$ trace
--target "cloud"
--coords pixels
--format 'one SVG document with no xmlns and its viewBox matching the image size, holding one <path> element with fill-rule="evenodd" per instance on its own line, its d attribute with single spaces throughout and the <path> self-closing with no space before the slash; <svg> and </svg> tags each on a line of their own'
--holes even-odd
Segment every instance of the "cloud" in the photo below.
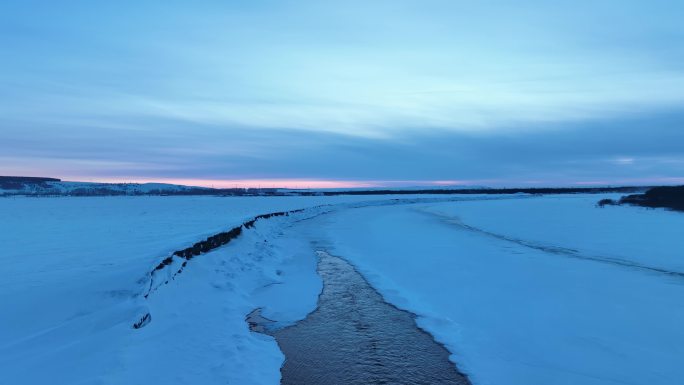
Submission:
<svg viewBox="0 0 684 385">
<path fill-rule="evenodd" d="M 214 2 L 200 8 L 176 2 L 160 4 L 125 1 L 102 4 L 80 1 L 57 5 L 52 2 L 4 2 L 0 7 L 0 152 L 3 158 L 0 170 L 105 177 L 232 179 L 263 179 L 274 178 L 395 181 L 438 180 L 578 180 L 582 178 L 681 177 L 682 109 L 684 102 L 684 30 L 678 17 L 681 2 L 661 0 L 645 4 L 619 1 L 558 3 L 518 2 L 389 1 Z"/>
<path fill-rule="evenodd" d="M 676 178 L 684 176 L 684 152 L 679 144 L 684 142 L 684 133 L 681 129 L 684 113 L 635 118 L 595 124 L 565 123 L 563 127 L 550 127 L 529 132 L 526 127 L 519 133 L 515 127 L 507 127 L 508 134 L 479 134 L 443 131 L 417 133 L 395 140 L 380 138 L 351 137 L 334 133 L 279 130 L 253 130 L 164 120 L 147 124 L 155 129 L 126 132 L 125 136 L 117 129 L 89 131 L 87 127 L 54 127 L 32 132 L 20 127 L 0 142 L 0 174 L 22 169 L 28 174 L 127 180 L 176 179 L 221 180 L 257 180 L 332 181 L 347 181 L 354 186 L 364 183 L 388 185 L 392 183 L 425 184 L 441 181 L 478 184 L 563 183 L 615 180 L 640 180 L 646 178 Z"/>
</svg>

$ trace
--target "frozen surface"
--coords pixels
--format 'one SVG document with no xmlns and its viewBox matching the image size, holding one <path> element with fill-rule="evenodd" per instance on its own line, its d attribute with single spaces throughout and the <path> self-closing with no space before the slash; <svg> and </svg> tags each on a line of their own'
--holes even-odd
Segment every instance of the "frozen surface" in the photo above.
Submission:
<svg viewBox="0 0 684 385">
<path fill-rule="evenodd" d="M 508 200 L 478 201 L 466 201 L 441 204 L 428 208 L 432 212 L 444 214 L 476 228 L 544 246 L 556 246 L 575 250 L 583 255 L 617 259 L 684 273 L 684 217 L 683 213 L 658 209 L 649 209 L 630 206 L 607 206 L 601 209 L 596 209 L 596 201 L 602 197 L 594 195 L 559 195 L 557 196 L 535 197 L 517 200 L 514 205 Z M 620 195 L 605 195 L 617 200 Z"/>
<path fill-rule="evenodd" d="M 214 314 L 203 314 L 208 309 L 213 312 L 219 311 L 212 304 L 223 296 L 233 307 L 220 314 L 243 327 L 240 333 L 247 334 L 243 311 L 249 301 L 234 292 L 207 289 L 201 282 L 218 280 L 210 258 L 197 259 L 185 273 L 192 278 L 183 280 L 183 286 L 161 290 L 147 301 L 139 298 L 147 284 L 147 273 L 165 256 L 207 236 L 229 229 L 258 214 L 329 204 L 382 198 L 340 197 L 121 197 L 0 198 L 0 291 L 0 383 L 25 384 L 105 383 L 117 373 L 131 381 L 117 383 L 142 383 L 146 375 L 161 376 L 157 371 L 143 371 L 142 367 L 160 365 L 165 366 L 167 376 L 191 380 L 193 371 L 186 372 L 183 378 L 172 369 L 180 362 L 206 362 L 213 352 L 204 349 L 200 343 L 185 346 L 176 361 L 153 355 L 151 350 L 167 356 L 173 351 L 165 348 L 173 339 L 198 337 L 179 326 L 188 326 L 180 322 L 160 331 L 169 320 L 164 317 L 166 311 L 211 332 L 217 329 L 233 329 Z M 262 274 L 273 274 L 272 269 L 289 270 L 309 286 L 318 283 L 313 264 L 306 269 L 306 260 L 290 260 L 283 254 L 271 264 L 253 262 L 246 252 L 236 252 L 230 270 L 241 279 L 235 286 L 247 293 L 263 280 Z M 312 289 L 280 306 L 281 315 L 306 313 L 316 302 L 304 298 L 309 292 L 314 299 L 318 290 Z M 150 310 L 154 321 L 142 333 L 133 333 L 131 325 Z M 158 334 L 150 338 L 146 359 L 131 359 L 132 352 L 144 352 L 140 340 L 156 330 Z M 270 343 L 270 358 L 278 351 L 275 345 Z M 260 300 L 267 301 L 276 294 L 262 294 Z M 235 245 L 215 251 L 222 254 Z M 231 360 L 225 359 L 222 365 L 230 365 Z M 287 294 L 288 285 L 280 285 Z M 132 370 L 137 362 L 141 370 Z M 187 359 L 194 354 L 197 360 Z"/>
<path fill-rule="evenodd" d="M 284 325 L 295 322 L 314 309 L 322 284 L 315 272 L 317 250 L 324 250 L 352 261 L 389 302 L 420 315 L 419 324 L 447 346 L 455 362 L 477 385 L 632 384 L 677 384 L 684 378 L 684 314 L 683 241 L 684 214 L 628 207 L 595 208 L 598 195 L 560 197 L 455 197 L 442 198 L 382 197 L 168 197 L 0 198 L 0 309 L 0 384 L 278 384 L 283 358 L 272 338 L 249 331 L 244 315 L 259 307 L 263 315 Z M 293 215 L 264 220 L 230 244 L 190 261 L 183 273 L 145 299 L 140 296 L 147 284 L 147 272 L 169 253 L 263 213 L 332 204 Z M 137 331 L 131 325 L 149 312 L 153 321 Z"/>
<path fill-rule="evenodd" d="M 153 321 L 146 326 L 125 336 L 126 346 L 118 355 L 117 365 L 102 376 L 105 384 L 238 384 L 242 385 L 279 384 L 280 370 L 284 358 L 273 339 L 264 335 L 250 332 L 245 317 L 256 308 L 269 307 L 268 315 L 286 323 L 302 319 L 315 308 L 317 296 L 321 289 L 321 282 L 315 271 L 316 257 L 306 242 L 299 239 L 284 239 L 278 235 L 287 222 L 280 219 L 264 221 L 227 246 L 201 256 L 191 262 L 182 274 L 149 297 L 146 305 L 153 316 Z M 288 298 L 282 295 L 294 291 L 296 296 Z"/>
<path fill-rule="evenodd" d="M 531 239 L 548 246 L 560 242 L 563 247 L 636 259 L 644 264 L 653 263 L 668 269 L 680 268 L 684 243 L 679 230 L 684 228 L 684 216 L 676 213 L 627 207 L 600 209 L 594 207 L 597 196 L 517 199 L 368 208 L 342 211 L 328 217 L 323 232 L 332 253 L 345 257 L 355 264 L 389 301 L 421 316 L 419 324 L 447 345 L 461 369 L 467 373 L 475 384 L 485 385 L 614 384 L 677 384 L 684 378 L 684 302 L 684 279 L 679 276 L 593 260 L 583 259 L 518 243 L 462 226 L 470 220 L 502 234 Z"/>
</svg>

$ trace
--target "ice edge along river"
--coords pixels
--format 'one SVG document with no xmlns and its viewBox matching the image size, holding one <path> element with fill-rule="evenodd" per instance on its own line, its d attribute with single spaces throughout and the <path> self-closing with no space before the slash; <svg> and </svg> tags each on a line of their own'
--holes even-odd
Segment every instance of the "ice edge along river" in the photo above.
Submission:
<svg viewBox="0 0 684 385">
<path fill-rule="evenodd" d="M 628 207 L 597 209 L 594 202 L 605 196 L 583 195 L 469 202 L 405 201 L 371 208 L 349 203 L 315 219 L 296 222 L 316 213 L 264 222 L 231 244 L 194 260 L 182 275 L 144 302 L 131 293 L 142 286 L 130 278 L 139 276 L 141 265 L 154 266 L 158 261 L 134 262 L 137 250 L 148 256 L 143 243 L 106 247 L 90 238 L 103 227 L 90 226 L 71 211 L 59 212 L 83 201 L 66 200 L 45 206 L 57 218 L 53 223 L 45 213 L 25 209 L 29 201 L 21 201 L 23 220 L 58 230 L 53 265 L 35 264 L 25 271 L 14 267 L 30 267 L 31 260 L 11 248 L 5 255 L 4 308 L 15 310 L 0 318 L 0 367 L 3 379 L 17 384 L 52 383 L 133 384 L 149 382 L 196 383 L 274 384 L 280 380 L 280 366 L 284 358 L 272 338 L 250 332 L 243 316 L 259 306 L 268 317 L 289 325 L 303 318 L 315 308 L 322 281 L 316 274 L 316 248 L 346 257 L 391 304 L 418 314 L 418 323 L 451 351 L 454 359 L 475 384 L 672 384 L 684 377 L 680 358 L 684 355 L 682 284 L 681 279 L 548 253 L 456 228 L 428 212 L 456 217 L 468 225 L 517 239 L 578 250 L 582 254 L 607 256 L 682 272 L 682 214 Z M 158 231 L 167 223 L 172 225 L 180 198 L 156 212 L 156 199 L 126 200 L 88 200 L 86 215 L 120 232 L 117 222 L 102 222 L 103 214 L 113 206 L 125 216 L 136 215 L 154 225 L 130 228 L 160 243 L 170 241 Z M 21 224 L 4 228 L 5 244 L 32 242 L 33 254 L 44 255 L 34 236 L 25 239 Z M 196 216 L 197 200 L 188 200 L 186 215 L 202 219 L 230 200 L 210 200 L 207 213 Z M 150 311 L 154 321 L 140 331 L 131 329 L 131 322 L 143 311 Z M 44 289 L 53 287 L 50 304 L 37 301 L 29 293 L 51 293 Z M 39 327 L 72 310 L 73 316 L 48 328 Z M 46 310 L 45 317 L 33 319 L 20 314 L 34 314 L 36 305 Z M 10 200 L 0 203 L 4 215 L 14 211 Z M 81 246 L 71 255 L 84 258 L 66 258 L 70 245 Z M 110 239 L 104 232 L 94 240 Z M 19 330 L 37 330 L 31 334 L 20 334 Z M 256 213 L 287 209 L 278 207 Z"/>
</svg>

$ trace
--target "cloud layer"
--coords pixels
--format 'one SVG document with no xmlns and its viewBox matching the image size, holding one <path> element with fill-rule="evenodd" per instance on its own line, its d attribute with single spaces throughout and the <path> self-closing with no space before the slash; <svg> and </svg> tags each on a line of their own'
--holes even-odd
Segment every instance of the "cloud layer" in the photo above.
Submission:
<svg viewBox="0 0 684 385">
<path fill-rule="evenodd" d="M 684 9 L 678 1 L 633 2 L 613 1 L 567 3 L 527 1 L 523 2 L 397 1 L 363 2 L 205 2 L 201 5 L 182 2 L 118 2 L 111 4 L 11 1 L 0 4 L 0 173 L 104 179 L 284 179 L 370 181 L 435 181 L 507 183 L 581 183 L 658 180 L 675 182 L 684 176 L 684 151 L 678 148 L 684 128 L 684 29 L 677 17 Z"/>
</svg>

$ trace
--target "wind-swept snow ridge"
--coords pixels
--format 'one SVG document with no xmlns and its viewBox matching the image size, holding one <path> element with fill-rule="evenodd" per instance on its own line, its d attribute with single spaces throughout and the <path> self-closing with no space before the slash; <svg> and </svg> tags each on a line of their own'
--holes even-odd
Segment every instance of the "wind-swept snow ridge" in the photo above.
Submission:
<svg viewBox="0 0 684 385">
<path fill-rule="evenodd" d="M 591 255 L 584 254 L 578 250 L 570 248 L 539 243 L 489 231 L 463 222 L 460 218 L 423 210 L 422 212 L 438 217 L 447 223 L 457 226 L 465 230 L 484 235 L 493 238 L 513 243 L 529 248 L 557 255 L 615 265 L 627 268 L 642 270 L 673 276 L 680 278 L 684 278 L 684 272 L 648 265 L 634 261 L 609 256 Z"/>
<path fill-rule="evenodd" d="M 306 209 L 298 209 L 294 210 L 275 212 L 258 215 L 251 219 L 227 231 L 216 234 L 196 243 L 191 246 L 184 249 L 175 251 L 169 256 L 165 258 L 149 273 L 150 279 L 150 285 L 144 296 L 146 298 L 161 285 L 162 279 L 166 285 L 170 279 L 174 279 L 187 266 L 187 262 L 195 257 L 225 245 L 238 237 L 242 234 L 243 229 L 252 229 L 257 220 L 283 216 L 288 216 L 293 213 L 303 212 Z M 149 313 L 134 325 L 134 328 L 140 328 L 150 321 Z M 167 273 L 165 279 L 158 276 L 164 272 Z"/>
<path fill-rule="evenodd" d="M 500 197 L 485 197 L 474 196 L 466 198 L 462 197 L 416 198 L 396 198 L 385 200 L 378 200 L 330 205 L 320 205 L 307 208 L 261 214 L 227 231 L 215 234 L 184 249 L 175 251 L 165 258 L 149 272 L 150 281 L 148 288 L 143 296 L 146 298 L 162 285 L 167 283 L 183 272 L 187 262 L 195 257 L 227 244 L 241 235 L 244 229 L 251 229 L 258 220 L 289 215 L 306 211 L 317 211 L 324 207 L 329 207 L 331 211 L 336 209 L 369 207 L 402 204 L 431 203 L 460 200 L 487 199 L 504 199 Z"/>
</svg>

